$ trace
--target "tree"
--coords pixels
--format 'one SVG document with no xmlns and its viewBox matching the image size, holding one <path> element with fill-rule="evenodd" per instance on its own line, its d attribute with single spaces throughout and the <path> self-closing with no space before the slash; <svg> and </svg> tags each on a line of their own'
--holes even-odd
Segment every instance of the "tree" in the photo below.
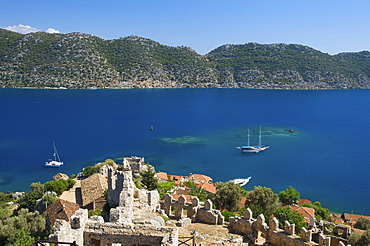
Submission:
<svg viewBox="0 0 370 246">
<path fill-rule="evenodd" d="M 360 217 L 356 222 L 354 226 L 355 228 L 363 230 L 367 230 L 370 229 L 370 219 L 365 219 L 367 218 Z"/>
<path fill-rule="evenodd" d="M 88 166 L 84 168 L 83 169 L 82 175 L 86 177 L 90 176 L 98 172 L 97 168 L 96 168 L 93 166 Z"/>
<path fill-rule="evenodd" d="M 273 192 L 270 188 L 258 186 L 248 193 L 248 198 L 246 201 L 245 205 L 250 208 L 255 215 L 264 214 L 265 218 L 270 218 L 271 216 L 274 212 L 277 207 L 278 195 Z"/>
<path fill-rule="evenodd" d="M 299 229 L 303 227 L 307 227 L 306 223 L 304 221 L 304 217 L 296 211 L 295 211 L 288 207 L 280 207 L 275 210 L 274 215 L 277 219 L 279 222 L 279 226 L 280 228 L 284 228 L 285 224 L 285 221 L 287 221 L 292 224 L 294 223 L 296 225 L 296 229 Z"/>
<path fill-rule="evenodd" d="M 12 246 L 19 246 L 30 245 L 36 240 L 31 236 L 23 229 L 17 229 L 14 234 L 10 235 L 7 240 L 7 244 L 5 245 Z"/>
<path fill-rule="evenodd" d="M 221 210 L 225 210 L 225 209 L 231 212 L 234 211 L 238 210 L 238 205 L 243 195 L 245 195 L 245 190 L 238 185 L 233 183 L 234 182 L 228 182 L 224 183 L 220 182 L 216 184 L 217 193 L 213 196 L 213 201 L 216 207 Z"/>
<path fill-rule="evenodd" d="M 47 193 L 49 194 L 45 194 L 43 198 L 43 203 L 47 205 L 51 205 L 54 202 L 58 200 L 58 196 L 54 193 Z"/>
<path fill-rule="evenodd" d="M 9 217 L 2 221 L 0 221 L 0 244 L 7 241 L 12 240 L 16 240 L 11 237 L 17 233 L 19 233 L 27 239 L 27 235 L 35 238 L 39 238 L 44 236 L 44 232 L 46 224 L 45 218 L 37 212 L 29 212 L 28 209 L 21 209 L 16 216 Z M 19 230 L 24 230 L 25 233 L 17 231 Z"/>
<path fill-rule="evenodd" d="M 153 169 L 152 168 L 148 168 L 147 170 L 140 173 L 141 175 L 141 182 L 145 187 L 148 190 L 153 190 L 157 189 L 158 183 L 158 181 L 155 175 L 155 173 Z"/>
<path fill-rule="evenodd" d="M 175 186 L 175 182 L 173 181 L 170 181 L 166 182 L 162 182 L 158 183 L 157 188 L 158 191 L 161 197 L 162 200 L 163 198 L 163 196 L 167 193 L 171 191 Z"/>
<path fill-rule="evenodd" d="M 35 208 L 37 200 L 39 200 L 43 196 L 45 191 L 44 186 L 39 182 L 37 183 L 33 183 L 30 185 L 31 191 L 26 193 L 25 194 L 24 196 L 20 198 L 20 208 L 25 208 L 31 211 L 32 210 Z"/>
<path fill-rule="evenodd" d="M 366 246 L 370 245 L 370 229 L 368 229 L 363 233 L 365 234 L 360 235 L 356 233 L 352 233 L 349 238 L 349 245 L 356 246 Z"/>
<path fill-rule="evenodd" d="M 68 186 L 68 181 L 67 181 L 63 179 L 58 179 L 60 180 L 49 181 L 44 184 L 45 190 L 49 191 L 53 191 L 57 193 L 59 195 L 61 195 L 63 191 L 67 190 Z"/>
<path fill-rule="evenodd" d="M 299 202 L 300 198 L 300 194 L 296 189 L 291 186 L 288 186 L 286 190 L 279 193 L 279 198 L 281 202 L 285 205 L 289 205 L 296 204 Z"/>
</svg>

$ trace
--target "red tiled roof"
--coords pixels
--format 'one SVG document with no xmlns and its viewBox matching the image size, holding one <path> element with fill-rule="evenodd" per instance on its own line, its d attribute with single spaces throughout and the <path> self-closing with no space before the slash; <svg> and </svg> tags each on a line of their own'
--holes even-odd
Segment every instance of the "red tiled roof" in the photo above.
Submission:
<svg viewBox="0 0 370 246">
<path fill-rule="evenodd" d="M 213 179 L 208 176 L 200 174 L 191 174 L 189 177 L 189 179 L 193 180 L 195 184 L 196 183 L 203 182 L 207 183 L 211 183 Z"/>
<path fill-rule="evenodd" d="M 60 199 L 58 199 L 58 200 L 51 204 L 45 211 L 51 224 L 55 224 L 53 223 L 57 220 L 55 219 L 61 219 L 70 222 L 70 219 L 73 214 L 79 209 L 80 209 L 79 205 L 75 203 Z"/>
<path fill-rule="evenodd" d="M 197 187 L 211 193 L 215 194 L 217 193 L 217 189 L 216 189 L 215 185 L 208 183 L 200 183 L 196 185 L 198 186 Z"/>
<path fill-rule="evenodd" d="M 156 173 L 156 174 L 159 179 L 168 180 L 168 176 L 167 173 L 163 172 L 158 172 L 160 173 Z"/>
<path fill-rule="evenodd" d="M 342 219 L 346 222 L 352 222 L 350 223 L 355 224 L 360 217 L 362 217 L 366 219 L 370 219 L 370 216 L 361 215 L 353 214 L 343 213 L 341 217 L 342 217 Z"/>
<path fill-rule="evenodd" d="M 185 181 L 185 178 L 182 176 L 176 175 L 168 175 L 169 179 L 170 180 L 174 180 L 176 185 L 180 185 L 182 181 L 183 182 Z"/>
<path fill-rule="evenodd" d="M 358 229 L 354 228 L 351 228 L 351 231 L 354 233 L 356 233 L 360 235 L 363 235 L 365 231 L 363 230 Z"/>
<path fill-rule="evenodd" d="M 312 201 L 311 201 L 307 199 L 300 199 L 300 202 L 299 200 L 298 205 L 307 204 L 312 204 Z"/>
<path fill-rule="evenodd" d="M 333 223 L 338 224 L 343 224 L 344 222 L 342 218 L 338 215 L 334 215 L 330 217 L 332 218 L 331 219 Z"/>
<path fill-rule="evenodd" d="M 293 205 L 289 207 L 291 208 L 291 209 L 296 211 L 302 215 L 303 217 L 308 218 L 315 218 L 315 209 L 306 207 L 302 207 Z"/>
</svg>

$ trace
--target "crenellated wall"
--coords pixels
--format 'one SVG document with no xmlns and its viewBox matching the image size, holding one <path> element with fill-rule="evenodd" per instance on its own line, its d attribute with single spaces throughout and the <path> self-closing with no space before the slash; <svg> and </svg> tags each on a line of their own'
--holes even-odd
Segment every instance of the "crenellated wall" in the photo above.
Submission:
<svg viewBox="0 0 370 246">
<path fill-rule="evenodd" d="M 314 245 L 323 246 L 345 246 L 346 240 L 335 238 L 330 236 L 326 236 L 319 232 L 318 238 L 318 242 L 312 242 L 312 236 L 313 232 L 302 227 L 302 236 L 297 236 L 295 233 L 295 225 L 285 221 L 285 228 L 280 230 L 278 221 L 275 217 L 269 221 L 268 225 L 266 224 L 264 216 L 261 214 L 255 220 L 252 216 L 252 212 L 248 207 L 244 212 L 243 217 L 231 217 L 229 220 L 229 227 L 231 231 L 244 235 L 247 239 L 253 243 L 257 243 L 261 238 L 267 242 L 274 245 L 279 246 L 283 246 L 287 245 L 292 246 L 310 246 Z"/>
<path fill-rule="evenodd" d="M 193 222 L 197 222 L 211 224 L 215 224 L 215 225 L 224 223 L 224 217 L 221 212 L 212 208 L 212 203 L 209 199 L 205 202 L 204 207 L 200 207 L 200 203 L 198 198 L 196 197 L 191 200 L 191 202 L 187 202 L 185 196 L 181 195 L 176 201 L 170 194 L 165 194 L 164 199 L 161 203 L 161 207 L 166 215 L 175 219 L 179 220 L 183 218 L 190 218 Z M 173 214 L 171 208 L 174 208 Z"/>
</svg>

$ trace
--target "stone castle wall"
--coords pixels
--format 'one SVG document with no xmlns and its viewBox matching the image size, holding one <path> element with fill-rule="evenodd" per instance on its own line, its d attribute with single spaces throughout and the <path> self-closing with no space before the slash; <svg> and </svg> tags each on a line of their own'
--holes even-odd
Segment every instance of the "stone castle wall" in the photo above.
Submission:
<svg viewBox="0 0 370 246">
<path fill-rule="evenodd" d="M 246 238 L 253 243 L 257 243 L 261 238 L 271 244 L 279 246 L 287 245 L 292 246 L 310 246 L 314 245 L 323 246 L 345 246 L 347 241 L 342 239 L 325 236 L 320 232 L 316 232 L 302 228 L 302 237 L 295 235 L 295 225 L 285 221 L 285 229 L 279 229 L 279 223 L 276 218 L 271 219 L 267 225 L 264 217 L 261 213 L 255 220 L 252 216 L 252 212 L 249 208 L 245 210 L 243 217 L 230 217 L 229 228 L 233 231 L 245 235 Z M 313 233 L 318 233 L 318 242 L 312 241 Z"/>
</svg>

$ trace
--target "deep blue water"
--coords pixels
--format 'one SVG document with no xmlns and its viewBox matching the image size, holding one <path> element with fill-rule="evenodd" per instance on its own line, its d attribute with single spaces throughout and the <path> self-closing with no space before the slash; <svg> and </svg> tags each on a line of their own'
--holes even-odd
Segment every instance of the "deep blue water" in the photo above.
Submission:
<svg viewBox="0 0 370 246">
<path fill-rule="evenodd" d="M 222 89 L 173 89 L 107 90 L 42 90 L 0 89 L 0 192 L 28 190 L 31 182 L 47 182 L 58 172 L 76 175 L 83 167 L 105 160 L 135 155 L 142 156 L 159 171 L 164 171 L 171 174 L 186 175 L 190 173 L 200 173 L 210 176 L 216 181 L 226 181 L 233 178 L 253 176 L 250 182 L 246 187 L 247 191 L 258 185 L 272 188 L 277 193 L 285 189 L 290 185 L 297 189 L 303 198 L 321 202 L 322 206 L 339 213 L 345 212 L 370 215 L 370 153 L 369 149 L 370 129 L 370 90 L 327 90 L 317 91 Z M 260 125 L 264 128 L 263 142 L 271 148 L 258 154 L 243 154 L 235 148 L 246 143 L 246 127 L 257 130 Z M 44 167 L 44 162 L 51 158 L 53 140 L 65 165 L 56 169 Z M 175 138 L 183 136 L 193 136 L 205 140 L 200 143 L 177 144 L 162 142 L 160 138 Z M 270 134 L 266 129 L 282 130 L 294 129 L 295 133 Z M 258 137 L 254 131 L 250 141 L 257 144 Z M 154 130 L 150 132 L 150 126 L 154 126 Z"/>
</svg>

